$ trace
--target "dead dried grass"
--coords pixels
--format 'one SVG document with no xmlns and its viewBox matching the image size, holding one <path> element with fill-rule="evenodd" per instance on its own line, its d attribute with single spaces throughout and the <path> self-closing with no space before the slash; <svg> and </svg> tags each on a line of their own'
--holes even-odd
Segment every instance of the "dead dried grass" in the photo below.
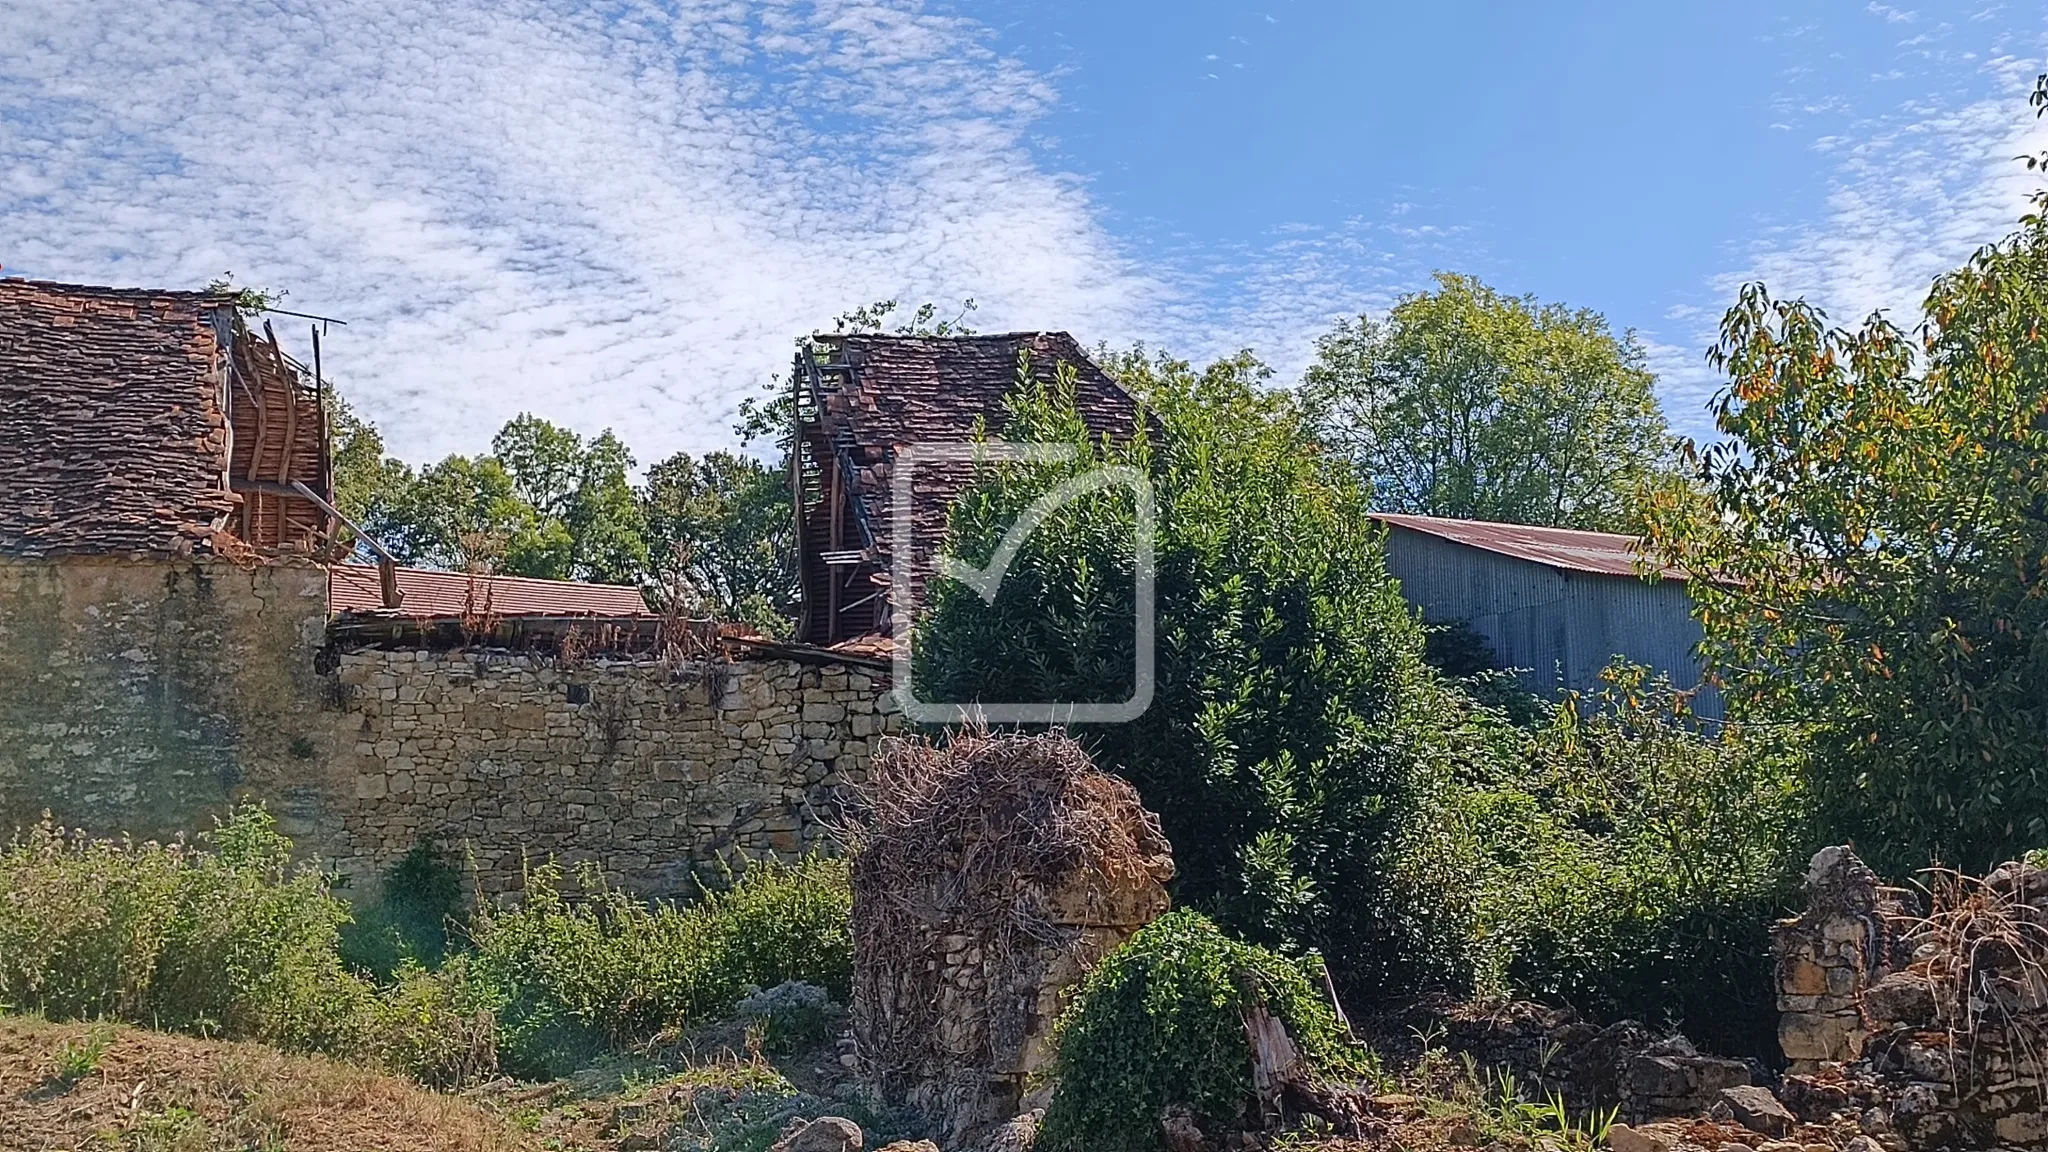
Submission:
<svg viewBox="0 0 2048 1152">
<path fill-rule="evenodd" d="M 526 1152 L 540 1145 L 470 1102 L 433 1093 L 405 1081 L 321 1058 L 289 1055 L 259 1043 L 210 1041 L 132 1028 L 118 1028 L 92 1071 L 70 1083 L 57 1082 L 50 1074 L 52 1056 L 67 1043 L 79 1043 L 95 1025 L 50 1023 L 36 1017 L 0 1017 L 0 1149 L 160 1148 L 208 1149 L 288 1147 L 298 1152 L 390 1152 L 431 1148 L 480 1152 Z"/>
<path fill-rule="evenodd" d="M 1929 979 L 1935 1004 L 1936 1027 L 1947 1034 L 1959 1078 L 1987 1064 L 1986 1056 L 2007 1060 L 2041 1078 L 2048 1078 L 2048 872 L 2013 863 L 1983 879 L 1946 869 L 1929 870 L 1927 884 L 1931 914 L 1913 924 L 1909 937 L 1916 953 L 1911 968 Z"/>
<path fill-rule="evenodd" d="M 853 852 L 855 973 L 857 1033 L 865 1038 L 861 1061 L 886 1084 L 908 1080 L 931 1056 L 944 963 L 943 939 L 963 937 L 980 952 L 992 985 L 1006 979 L 1008 967 L 1032 964 L 1040 945 L 1059 944 L 1065 931 L 1048 917 L 1043 894 L 1071 882 L 1075 869 L 1092 869 L 1119 885 L 1159 875 L 1171 849 L 1132 785 L 1097 770 L 1085 750 L 1061 730 L 1031 735 L 965 730 L 945 742 L 895 738 L 884 741 L 872 763 L 864 804 L 866 823 L 847 830 Z M 926 979 L 931 995 L 905 994 L 904 980 Z"/>
</svg>

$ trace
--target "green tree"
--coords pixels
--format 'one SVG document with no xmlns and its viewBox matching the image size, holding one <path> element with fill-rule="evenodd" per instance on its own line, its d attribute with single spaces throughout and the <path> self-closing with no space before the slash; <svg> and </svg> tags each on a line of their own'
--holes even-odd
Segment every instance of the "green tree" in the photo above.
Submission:
<svg viewBox="0 0 2048 1152">
<path fill-rule="evenodd" d="M 417 479 L 410 466 L 388 454 L 380 431 L 374 424 L 360 417 L 340 394 L 330 391 L 328 397 L 335 506 L 347 517 L 388 547 L 396 525 L 395 510 Z"/>
<path fill-rule="evenodd" d="M 1775 300 L 1761 284 L 1748 285 L 1725 318 L 1711 360 L 1730 377 L 1716 413 L 1725 440 L 1696 457 L 1710 505 L 1704 515 L 1675 502 L 1658 504 L 1652 534 L 1663 554 L 1710 579 L 1693 582 L 1713 664 L 1741 715 L 1802 726 L 1810 741 L 1807 785 L 1821 835 L 1852 839 L 1875 865 L 1897 877 L 1937 859 L 1974 870 L 2048 842 L 2048 502 L 2048 227 L 2037 210 L 2009 237 L 1933 283 L 1916 340 L 1878 314 L 1853 331 L 1830 327 L 1824 312 L 1802 300 Z"/>
<path fill-rule="evenodd" d="M 1322 439 L 1354 459 L 1380 510 L 1598 530 L 1634 530 L 1638 493 L 1669 475 L 1672 445 L 1641 347 L 1630 331 L 1617 338 L 1599 313 L 1500 294 L 1471 277 L 1440 272 L 1436 290 L 1402 297 L 1384 321 L 1365 316 L 1343 322 L 1321 339 L 1300 393 Z"/>
<path fill-rule="evenodd" d="M 1343 960 L 1347 985 L 1380 993 L 1422 981 L 1434 898 L 1400 879 L 1402 842 L 1422 820 L 1446 738 L 1437 718 L 1457 708 L 1421 660 L 1422 633 L 1389 576 L 1351 470 L 1322 456 L 1293 395 L 1264 388 L 1265 368 L 1246 354 L 1197 370 L 1182 361 L 1133 353 L 1105 365 L 1161 420 L 1163 438 L 1142 433 L 1127 447 L 1090 439 L 1072 405 L 1071 375 L 1051 389 L 1021 381 L 1004 432 L 1010 439 L 1075 443 L 1080 459 L 1060 466 L 992 465 L 953 509 L 950 552 L 982 563 L 1026 506 L 1064 476 L 1105 463 L 1134 465 L 1152 478 L 1157 501 L 1157 681 L 1152 706 L 1135 721 L 1088 730 L 1098 762 L 1137 784 L 1176 848 L 1176 896 L 1259 940 L 1314 945 Z M 1127 492 L 1105 488 L 1071 502 L 1028 536 L 990 605 L 957 581 L 937 581 L 916 637 L 921 695 L 930 700 L 1123 701 L 1133 692 L 1133 504 Z"/>
<path fill-rule="evenodd" d="M 651 467 L 641 493 L 653 574 L 653 590 L 657 595 L 692 594 L 723 619 L 747 622 L 773 635 L 786 635 L 796 607 L 793 529 L 787 473 L 737 453 L 717 451 L 695 459 L 681 452 Z"/>
</svg>

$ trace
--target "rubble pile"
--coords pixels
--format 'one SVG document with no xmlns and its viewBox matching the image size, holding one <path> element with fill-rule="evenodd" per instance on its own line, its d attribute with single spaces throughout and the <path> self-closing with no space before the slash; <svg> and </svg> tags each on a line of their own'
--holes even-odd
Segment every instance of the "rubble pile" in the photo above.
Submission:
<svg viewBox="0 0 2048 1152">
<path fill-rule="evenodd" d="M 1982 878 L 1934 872 L 1931 913 L 1917 915 L 1910 894 L 1883 888 L 1848 848 L 1836 847 L 1817 853 L 1808 876 L 1809 909 L 1777 929 L 1782 1044 L 1792 1063 L 1780 1095 L 1804 1120 L 1857 1127 L 1878 1146 L 1896 1151 L 1977 1148 L 2048 1149 L 2048 901 L 2048 871 L 2015 861 Z"/>
<path fill-rule="evenodd" d="M 1058 731 L 1035 736 L 962 733 L 943 746 L 897 738 L 885 742 L 872 765 L 869 827 L 861 831 L 852 866 L 855 948 L 853 1021 L 856 1057 L 863 1075 L 890 1103 L 906 1106 L 935 1122 L 947 1147 L 971 1146 L 1028 1108 L 1027 1082 L 1050 1061 L 1049 1041 L 1062 996 L 1102 957 L 1168 908 L 1165 883 L 1174 873 L 1169 845 L 1129 784 L 1097 771 L 1080 745 Z"/>
</svg>

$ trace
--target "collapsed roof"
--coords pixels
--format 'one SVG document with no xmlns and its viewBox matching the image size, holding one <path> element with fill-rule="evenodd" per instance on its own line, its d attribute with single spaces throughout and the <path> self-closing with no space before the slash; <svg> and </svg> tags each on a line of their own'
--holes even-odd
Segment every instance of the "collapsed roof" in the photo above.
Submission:
<svg viewBox="0 0 2048 1152">
<path fill-rule="evenodd" d="M 0 489 L 0 555 L 179 555 L 212 551 L 319 552 L 329 539 L 326 514 L 291 486 L 297 481 L 330 501 L 331 481 L 323 407 L 316 382 L 280 350 L 267 325 L 261 338 L 249 331 L 231 296 L 216 293 L 121 289 L 0 278 Z"/>
<path fill-rule="evenodd" d="M 1020 332 L 982 336 L 932 337 L 843 334 L 821 336 L 799 354 L 793 374 L 798 410 L 798 532 L 805 616 L 798 634 L 813 645 L 890 629 L 891 469 L 905 448 L 970 442 L 980 430 L 999 437 L 1008 416 L 1002 401 L 1027 380 L 1051 385 L 1063 365 L 1074 371 L 1074 405 L 1090 432 L 1124 441 L 1134 436 L 1141 416 L 1138 404 L 1066 332 Z M 951 504 L 972 479 L 972 465 L 918 464 L 912 481 L 913 583 L 904 594 L 916 599 L 943 535 Z"/>
</svg>

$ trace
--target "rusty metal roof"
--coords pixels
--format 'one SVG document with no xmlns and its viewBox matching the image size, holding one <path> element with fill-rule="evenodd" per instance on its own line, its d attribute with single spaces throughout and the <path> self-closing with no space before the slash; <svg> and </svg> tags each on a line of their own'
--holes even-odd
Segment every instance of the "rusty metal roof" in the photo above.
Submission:
<svg viewBox="0 0 2048 1152">
<path fill-rule="evenodd" d="M 396 570 L 403 605 L 389 614 L 418 617 L 477 615 L 504 616 L 591 616 L 618 617 L 652 615 L 639 589 L 629 586 L 466 573 L 402 567 Z M 338 613 L 384 613 L 377 567 L 369 565 L 343 564 L 329 566 L 330 611 Z"/>
<path fill-rule="evenodd" d="M 1629 535 L 1394 513 L 1373 513 L 1373 519 L 1387 525 L 1424 533 L 1460 544 L 1564 570 L 1629 577 L 1643 575 L 1643 539 Z M 1657 569 L 1663 579 L 1684 581 L 1688 573 L 1674 566 Z"/>
</svg>

